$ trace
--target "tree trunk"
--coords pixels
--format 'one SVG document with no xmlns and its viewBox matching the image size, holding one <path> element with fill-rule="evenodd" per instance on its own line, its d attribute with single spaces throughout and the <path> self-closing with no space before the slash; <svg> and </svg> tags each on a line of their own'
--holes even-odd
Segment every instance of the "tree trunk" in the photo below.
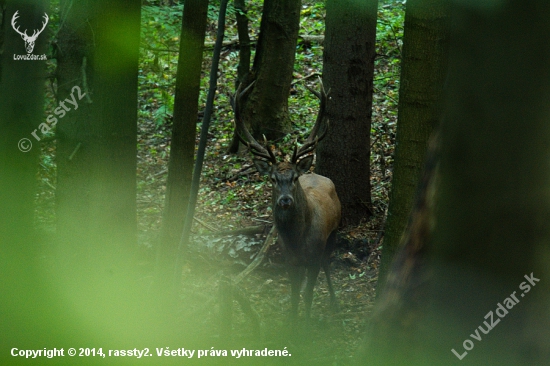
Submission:
<svg viewBox="0 0 550 366">
<path fill-rule="evenodd" d="M 252 71 L 246 79 L 247 84 L 255 80 L 255 84 L 247 97 L 242 99 L 242 117 L 255 138 L 261 140 L 264 134 L 268 140 L 276 140 L 287 134 L 290 129 L 290 118 L 288 112 L 288 100 L 294 67 L 295 53 L 299 28 L 301 0 L 265 0 L 264 5 L 259 37 Z M 238 148 L 238 142 L 235 135 L 229 151 L 234 153 Z"/>
<path fill-rule="evenodd" d="M 374 322 L 393 322 L 393 326 L 376 328 L 371 340 L 375 343 L 366 357 L 373 365 L 390 364 L 424 365 L 429 364 L 516 365 L 547 365 L 550 355 L 550 275 L 548 270 L 550 199 L 550 171 L 546 168 L 550 159 L 550 125 L 548 121 L 548 101 L 550 97 L 550 49 L 539 46 L 550 43 L 550 5 L 544 0 L 512 0 L 494 5 L 463 2 L 455 5 L 451 42 L 444 120 L 441 131 L 441 157 L 436 189 L 431 195 L 435 200 L 435 215 L 424 222 L 433 234 L 413 243 L 426 248 L 419 260 L 404 260 L 400 269 L 411 268 L 412 280 L 399 276 L 401 301 L 384 302 L 385 310 L 377 310 Z M 407 244 L 403 252 L 419 252 Z"/>
<path fill-rule="evenodd" d="M 59 241 L 59 262 L 56 268 L 55 292 L 73 306 L 63 315 L 70 319 L 79 319 L 78 323 L 68 321 L 66 333 L 70 333 L 77 324 L 92 324 L 100 329 L 122 329 L 130 334 L 138 328 L 129 319 L 135 315 L 136 306 L 127 295 L 136 288 L 131 273 L 136 246 L 136 156 L 137 134 L 137 85 L 140 18 L 140 1 L 61 1 L 61 14 L 65 14 L 58 33 L 57 76 L 59 111 L 65 109 L 65 113 L 57 116 L 57 152 L 58 182 L 56 193 L 57 232 Z M 66 100 L 75 100 L 78 106 L 72 105 Z"/>
<path fill-rule="evenodd" d="M 327 107 L 327 112 L 330 122 L 330 131 L 324 141 L 319 144 L 316 172 L 332 179 L 335 184 L 342 206 L 342 225 L 352 225 L 371 215 L 370 172 L 370 135 L 377 11 L 377 0 L 370 0 L 364 2 L 327 0 L 326 31 L 323 70 L 324 89 L 330 90 L 330 101 Z"/>
<path fill-rule="evenodd" d="M 57 165 L 56 210 L 57 237 L 60 243 L 59 254 L 62 262 L 71 263 L 73 258 L 82 258 L 88 249 L 87 245 L 77 244 L 86 242 L 93 234 L 90 212 L 91 198 L 89 194 L 92 180 L 91 168 L 95 156 L 90 147 L 94 143 L 91 130 L 92 119 L 91 110 L 95 96 L 90 87 L 91 75 L 91 55 L 89 49 L 92 42 L 92 33 L 89 29 L 81 29 L 76 26 L 86 21 L 89 4 L 86 0 L 72 9 L 65 25 L 59 30 L 56 50 L 57 68 L 56 72 L 57 82 L 57 103 L 70 97 L 74 89 L 79 108 L 72 110 L 61 118 L 59 113 L 56 128 L 57 142 L 56 155 Z M 69 1 L 60 1 L 60 8 L 66 11 L 73 4 Z M 78 89 L 86 97 L 78 100 Z"/>
<path fill-rule="evenodd" d="M 381 266 L 379 273 L 377 291 L 382 288 L 390 264 L 397 250 L 411 211 L 414 195 L 417 188 L 426 151 L 429 137 L 438 124 L 441 116 L 443 81 L 445 81 L 450 27 L 450 15 L 449 2 L 445 0 L 410 0 L 407 2 L 404 35 L 403 56 L 400 83 L 399 108 L 391 194 L 387 220 L 385 228 Z"/>
<path fill-rule="evenodd" d="M 251 45 L 249 33 L 248 20 L 246 12 L 245 0 L 234 0 L 234 7 L 236 11 L 236 16 L 239 47 L 239 59 L 237 81 L 236 88 L 242 82 L 244 81 L 250 70 Z"/>
<path fill-rule="evenodd" d="M 163 216 L 161 240 L 157 253 L 157 286 L 172 284 L 174 269 L 178 246 L 182 233 L 185 216 L 188 206 L 194 160 L 196 131 L 201 71 L 208 5 L 208 0 L 187 0 L 184 8 L 181 34 L 180 51 L 176 80 L 176 89 L 174 109 L 174 118 L 165 204 Z"/>
<path fill-rule="evenodd" d="M 15 60 L 13 55 L 26 56 L 25 44 L 21 36 L 12 29 L 11 20 L 17 10 L 18 14 L 16 22 L 20 30 L 28 29 L 27 34 L 32 35 L 34 29 L 40 30 L 46 10 L 46 1 L 0 1 L 3 17 L 0 21 L 0 111 L 0 275 L 0 310 L 2 317 L 0 324 L 1 364 L 10 364 L 14 362 L 8 350 L 16 344 L 22 349 L 40 348 L 49 338 L 45 331 L 56 324 L 49 323 L 45 313 L 44 291 L 40 285 L 43 274 L 36 260 L 44 255 L 41 250 L 44 246 L 41 236 L 35 235 L 34 224 L 36 186 L 36 177 L 40 147 L 39 139 L 43 137 L 38 125 L 43 122 L 44 88 L 46 77 L 45 62 L 40 60 Z M 36 39 L 34 48 L 31 54 L 36 56 L 45 54 L 49 33 L 46 28 Z M 32 135 L 33 131 L 37 138 Z"/>
<path fill-rule="evenodd" d="M 239 63 L 237 69 L 237 77 L 235 89 L 236 91 L 240 84 L 247 85 L 252 78 L 250 71 L 251 43 L 248 26 L 248 18 L 246 14 L 245 0 L 234 0 L 234 6 L 236 10 L 237 30 L 238 34 L 239 52 Z M 227 151 L 231 154 L 237 153 L 239 151 L 240 143 L 237 133 L 235 130 L 233 137 Z"/>
<path fill-rule="evenodd" d="M 120 8 L 117 3 L 80 2 L 77 7 L 71 2 L 63 2 L 62 6 L 69 8 L 67 21 L 59 30 L 58 67 L 58 101 L 68 106 L 67 99 L 75 98 L 78 105 L 68 110 L 65 115 L 58 117 L 57 131 L 58 139 L 57 157 L 58 169 L 58 184 L 56 192 L 58 233 L 66 251 L 84 254 L 89 259 L 98 255 L 91 250 L 98 250 L 108 257 L 119 250 L 129 253 L 136 249 L 136 198 L 137 84 L 137 65 L 139 33 L 139 1 L 136 0 L 125 16 L 128 20 L 122 29 L 114 30 L 107 25 L 119 25 Z M 118 38 L 112 39 L 115 31 L 119 33 Z M 89 23 L 89 27 L 81 27 L 81 23 Z M 94 243 L 88 249 L 84 243 Z"/>
<path fill-rule="evenodd" d="M 0 125 L 2 132 L 0 136 L 0 238 L 1 245 L 13 246 L 12 249 L 25 251 L 28 247 L 20 247 L 23 243 L 30 244 L 25 240 L 21 240 L 29 235 L 34 224 L 34 206 L 38 157 L 40 152 L 40 140 L 43 136 L 39 127 L 42 121 L 44 98 L 43 90 L 46 74 L 44 62 L 36 60 L 15 60 L 14 56 L 26 56 L 25 42 L 12 28 L 10 21 L 17 10 L 16 26 L 22 29 L 29 28 L 28 35 L 32 34 L 33 29 L 40 29 L 45 11 L 45 2 L 39 2 L 34 7 L 20 1 L 5 5 L 4 14 L 0 37 L 3 49 L 0 55 Z M 45 30 L 37 39 L 31 55 L 44 55 L 49 31 Z M 20 244 L 9 244 L 12 240 Z"/>
</svg>

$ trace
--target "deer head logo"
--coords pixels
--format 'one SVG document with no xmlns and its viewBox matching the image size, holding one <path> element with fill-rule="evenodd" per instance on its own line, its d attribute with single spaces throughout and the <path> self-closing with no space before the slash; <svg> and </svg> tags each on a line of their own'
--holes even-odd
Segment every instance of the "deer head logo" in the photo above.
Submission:
<svg viewBox="0 0 550 366">
<path fill-rule="evenodd" d="M 43 23 L 42 29 L 38 30 L 34 30 L 32 36 L 27 36 L 27 29 L 23 32 L 19 31 L 19 26 L 16 27 L 16 20 L 19 16 L 18 15 L 18 11 L 16 11 L 13 16 L 11 22 L 12 27 L 16 32 L 20 34 L 25 43 L 25 46 L 27 53 L 31 54 L 34 48 L 36 39 L 45 28 L 47 24 L 49 19 L 47 14 L 45 13 L 44 17 L 45 21 Z"/>
</svg>

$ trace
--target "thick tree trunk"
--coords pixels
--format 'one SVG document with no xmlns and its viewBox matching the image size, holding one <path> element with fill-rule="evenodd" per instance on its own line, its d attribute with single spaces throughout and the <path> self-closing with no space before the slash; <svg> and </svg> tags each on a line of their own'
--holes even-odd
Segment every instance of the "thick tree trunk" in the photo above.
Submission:
<svg viewBox="0 0 550 366">
<path fill-rule="evenodd" d="M 91 135 L 91 125 L 93 121 L 91 114 L 92 103 L 95 99 L 95 94 L 91 89 L 91 55 L 88 49 L 91 43 L 92 34 L 90 29 L 80 28 L 76 25 L 85 23 L 89 2 L 81 2 L 78 6 L 72 9 L 66 25 L 59 30 L 56 50 L 57 62 L 57 94 L 58 102 L 63 102 L 66 98 L 70 99 L 74 89 L 79 108 L 73 108 L 60 119 L 56 114 L 57 122 L 56 128 L 57 142 L 56 156 L 57 162 L 56 210 L 57 235 L 59 243 L 64 243 L 59 249 L 62 262 L 70 263 L 73 257 L 82 258 L 88 249 L 88 245 L 80 245 L 76 243 L 86 243 L 92 234 L 90 210 L 91 170 L 94 156 L 90 147 L 93 142 Z M 69 1 L 60 1 L 61 10 L 66 10 L 73 4 Z M 79 100 L 78 95 L 78 90 L 87 96 Z"/>
<path fill-rule="evenodd" d="M 23 1 L 17 2 L 12 1 L 3 8 L 4 17 L 0 31 L 1 46 L 3 50 L 0 54 L 0 126 L 1 130 L 0 137 L 0 235 L 0 245 L 12 246 L 14 250 L 25 250 L 30 248 L 18 246 L 27 241 L 20 239 L 28 236 L 34 224 L 34 205 L 36 185 L 36 174 L 40 145 L 39 141 L 43 136 L 39 128 L 43 115 L 44 86 L 46 75 L 44 61 L 34 60 L 15 60 L 14 56 L 26 56 L 25 42 L 12 28 L 10 21 L 17 10 L 18 16 L 15 22 L 20 29 L 28 28 L 27 34 L 32 34 L 32 29 L 40 29 L 44 21 L 45 3 L 41 1 L 34 6 L 27 4 Z M 45 55 L 45 46 L 49 31 L 45 30 L 37 39 L 31 55 Z M 15 240 L 21 244 L 9 244 L 11 240 Z"/>
<path fill-rule="evenodd" d="M 435 214 L 423 222 L 433 235 L 425 235 L 405 246 L 404 252 L 418 253 L 418 246 L 427 248 L 420 257 L 408 256 L 397 271 L 407 268 L 413 279 L 394 276 L 399 290 L 401 301 L 381 302 L 386 308 L 377 310 L 368 359 L 372 364 L 445 365 L 461 364 L 484 365 L 547 365 L 550 358 L 550 278 L 547 259 L 550 248 L 550 194 L 550 171 L 547 167 L 550 156 L 550 124 L 548 120 L 548 101 L 550 97 L 550 49 L 539 46 L 550 43 L 550 5 L 544 0 L 510 0 L 493 6 L 470 2 L 456 3 L 450 53 L 445 112 L 441 133 L 441 154 L 436 191 L 429 195 L 435 198 Z"/>
<path fill-rule="evenodd" d="M 376 32 L 377 0 L 370 0 L 362 2 L 327 0 L 327 7 L 323 78 L 325 89 L 330 91 L 330 101 L 327 107 L 327 112 L 330 122 L 330 131 L 324 141 L 319 145 L 316 172 L 332 179 L 335 184 L 342 206 L 342 225 L 355 224 L 371 215 L 370 170 L 370 133 Z"/>
<path fill-rule="evenodd" d="M 31 35 L 34 29 L 41 29 L 46 10 L 46 1 L 0 1 L 0 8 L 3 16 L 0 20 L 0 100 L 0 276 L 0 312 L 2 316 L 0 323 L 0 364 L 12 364 L 14 359 L 9 352 L 16 343 L 20 349 L 40 348 L 49 339 L 45 331 L 52 325 L 45 314 L 44 290 L 41 286 L 42 272 L 37 260 L 45 254 L 41 252 L 44 246 L 40 236 L 35 235 L 34 222 L 36 185 L 36 175 L 40 150 L 40 142 L 32 135 L 33 131 L 39 139 L 43 137 L 38 126 L 43 122 L 44 88 L 46 78 L 45 61 L 35 60 L 15 60 L 14 56 L 27 56 L 24 40 L 12 29 L 11 18 L 18 12 L 17 24 L 20 30 L 28 29 L 27 34 Z M 46 53 L 46 42 L 49 36 L 46 28 L 36 40 L 32 55 L 38 56 Z"/>
<path fill-rule="evenodd" d="M 242 100 L 243 110 L 242 115 L 243 119 L 256 139 L 262 139 L 264 134 L 268 140 L 279 139 L 290 131 L 290 118 L 288 112 L 288 100 L 294 67 L 295 53 L 299 28 L 301 0 L 265 0 L 264 5 L 259 37 L 253 67 L 250 74 L 246 79 L 247 84 L 255 79 L 255 84 L 246 98 Z M 235 138 L 229 151 L 235 152 L 238 145 Z"/>
<path fill-rule="evenodd" d="M 385 228 L 381 267 L 379 272 L 378 291 L 382 288 L 391 262 L 397 250 L 411 211 L 430 135 L 439 123 L 441 115 L 443 85 L 445 81 L 450 27 L 450 3 L 446 0 L 408 0 L 406 9 L 403 54 L 400 83 L 399 109 L 391 193 L 387 219 Z"/>
<path fill-rule="evenodd" d="M 57 149 L 58 183 L 56 191 L 57 232 L 59 241 L 59 262 L 55 269 L 52 293 L 60 296 L 62 305 L 69 304 L 63 314 L 66 318 L 65 331 L 68 335 L 80 324 L 86 324 L 85 329 L 78 329 L 85 334 L 92 334 L 90 327 L 107 333 L 106 329 L 118 329 L 131 334 L 137 330 L 130 319 L 137 316 L 134 299 L 128 296 L 136 287 L 131 273 L 136 246 L 136 184 L 137 88 L 140 14 L 140 1 L 94 1 L 62 1 L 60 5 L 64 16 L 58 35 L 57 62 L 59 110 L 66 108 L 64 115 L 57 115 Z M 74 100 L 78 105 L 73 105 L 66 100 Z"/>
<path fill-rule="evenodd" d="M 180 48 L 176 81 L 176 88 L 173 125 L 165 206 L 163 216 L 161 240 L 157 253 L 157 286 L 172 284 L 173 274 L 178 246 L 182 233 L 185 216 L 188 207 L 194 161 L 197 118 L 201 71 L 208 5 L 208 0 L 186 1 L 183 13 Z"/>
<path fill-rule="evenodd" d="M 113 30 L 107 24 L 119 24 L 120 8 L 115 4 L 83 2 L 76 6 L 71 2 L 62 3 L 63 9 L 69 9 L 67 20 L 59 30 L 58 67 L 58 101 L 66 106 L 66 114 L 58 115 L 57 130 L 58 141 L 57 156 L 58 169 L 57 204 L 57 228 L 66 260 L 72 261 L 74 257 L 86 261 L 99 255 L 98 251 L 115 262 L 111 255 L 122 250 L 127 254 L 136 249 L 136 189 L 137 83 L 137 62 L 139 37 L 134 34 L 139 31 L 139 1 L 136 0 L 125 16 L 129 20 L 123 24 L 128 28 L 119 29 L 118 38 L 113 38 Z M 74 99 L 79 107 L 72 106 L 65 101 Z M 89 27 L 81 27 L 84 22 Z"/>
</svg>

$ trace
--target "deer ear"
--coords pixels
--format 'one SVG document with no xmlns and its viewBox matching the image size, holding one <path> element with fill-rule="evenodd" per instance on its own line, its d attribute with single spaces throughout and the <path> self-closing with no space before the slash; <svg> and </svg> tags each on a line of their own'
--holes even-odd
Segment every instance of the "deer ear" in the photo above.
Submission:
<svg viewBox="0 0 550 366">
<path fill-rule="evenodd" d="M 258 172 L 262 175 L 269 175 L 271 171 L 271 167 L 270 163 L 264 160 L 260 159 L 253 159 L 253 162 Z"/>
<path fill-rule="evenodd" d="M 300 174 L 303 174 L 309 171 L 310 167 L 312 166 L 313 160 L 313 155 L 309 155 L 301 159 L 296 165 L 297 169 Z"/>
</svg>

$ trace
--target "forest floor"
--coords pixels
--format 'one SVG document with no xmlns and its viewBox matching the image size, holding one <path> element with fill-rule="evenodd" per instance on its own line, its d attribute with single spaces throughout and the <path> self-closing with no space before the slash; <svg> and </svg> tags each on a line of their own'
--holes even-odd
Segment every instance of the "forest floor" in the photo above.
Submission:
<svg viewBox="0 0 550 366">
<path fill-rule="evenodd" d="M 346 364 L 360 347 L 374 300 L 384 222 L 388 206 L 397 113 L 398 79 L 404 6 L 398 2 L 390 7 L 380 7 L 379 18 L 371 145 L 371 176 L 373 216 L 352 227 L 340 228 L 338 246 L 332 257 L 331 272 L 340 309 L 337 313 L 330 312 L 328 291 L 324 274 L 320 275 L 314 292 L 311 331 L 307 333 L 307 342 L 287 341 L 284 330 L 288 329 L 287 317 L 290 304 L 290 285 L 284 269 L 284 263 L 278 243 L 271 245 L 262 263 L 233 289 L 245 295 L 260 319 L 262 336 L 258 339 L 252 330 L 250 316 L 235 305 L 232 339 L 237 342 L 255 340 L 257 347 L 276 349 L 277 344 L 292 350 L 294 360 L 306 357 L 317 364 Z M 195 271 L 197 264 L 187 263 L 184 267 L 184 281 L 181 298 L 187 300 L 181 314 L 182 324 L 187 319 L 202 319 L 205 337 L 211 337 L 219 322 L 218 285 L 221 274 L 237 274 L 249 264 L 259 250 L 272 223 L 270 185 L 254 171 L 248 152 L 235 155 L 226 154 L 233 132 L 229 95 L 234 92 L 238 46 L 234 44 L 223 49 L 214 112 L 205 160 L 191 245 L 204 270 Z M 159 235 L 164 204 L 172 122 L 172 113 L 177 54 L 158 50 L 176 50 L 181 19 L 157 6 L 143 11 L 143 31 L 140 68 L 138 143 L 138 223 L 139 241 L 144 267 L 151 268 L 155 258 L 154 249 Z M 289 109 L 296 131 L 280 143 L 289 146 L 291 140 L 307 131 L 313 123 L 319 102 L 307 92 L 303 84 L 316 88 L 316 76 L 322 72 L 322 43 L 299 41 L 293 86 L 289 103 Z M 51 142 L 43 145 L 37 216 L 39 226 L 52 227 L 54 201 L 55 143 Z M 324 5 L 313 1 L 304 1 L 301 34 L 322 35 L 324 31 Z M 205 49 L 197 131 L 200 130 L 206 96 L 212 48 Z M 258 39 L 260 2 L 251 1 L 249 5 L 251 39 Z M 266 226 L 262 233 L 250 235 L 227 235 L 226 231 L 261 225 Z M 216 9 L 210 7 L 207 43 L 215 39 Z M 230 40 L 236 37 L 235 19 L 229 13 L 225 37 Z M 163 39 L 164 43 L 159 45 L 152 39 Z M 153 17 L 158 22 L 150 23 L 147 17 Z"/>
</svg>

